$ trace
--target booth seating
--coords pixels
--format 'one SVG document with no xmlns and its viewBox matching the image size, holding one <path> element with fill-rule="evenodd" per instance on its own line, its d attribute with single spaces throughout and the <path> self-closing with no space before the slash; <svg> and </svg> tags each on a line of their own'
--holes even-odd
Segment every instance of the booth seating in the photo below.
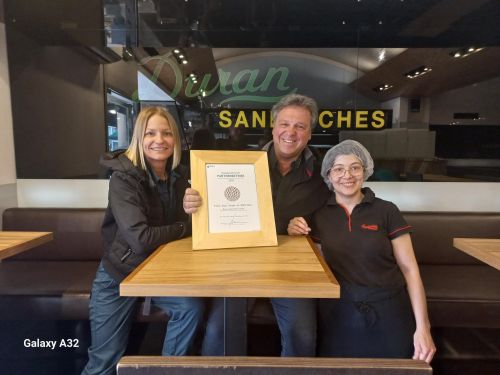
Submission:
<svg viewBox="0 0 500 375">
<path fill-rule="evenodd" d="M 432 327 L 457 327 L 500 328 L 500 271 L 453 247 L 453 237 L 490 238 L 500 238 L 500 213 L 421 212 L 405 212 L 404 217 L 413 228 L 412 240 L 421 275 L 426 292 L 430 321 Z"/>
<path fill-rule="evenodd" d="M 453 237 L 500 238 L 500 213 L 431 212 L 403 212 L 403 216 L 413 228 L 412 241 L 427 297 L 429 317 L 432 327 L 455 327 L 500 328 L 500 271 L 453 247 Z M 270 305 L 256 302 L 248 318 L 250 323 L 275 322 Z"/>
<path fill-rule="evenodd" d="M 61 208 L 10 208 L 3 213 L 3 230 L 40 231 L 54 231 L 54 240 L 24 253 L 4 260 L 0 264 L 0 320 L 18 319 L 67 320 L 88 320 L 88 305 L 91 286 L 102 252 L 100 229 L 105 209 Z M 500 213 L 407 212 L 403 215 L 414 228 L 413 243 L 427 295 L 431 325 L 435 327 L 477 327 L 500 328 L 500 272 L 453 247 L 453 237 L 469 237 L 500 238 Z M 248 319 L 250 324 L 275 324 L 275 320 L 269 303 L 263 298 L 252 304 Z M 165 320 L 166 316 L 157 311 L 146 317 L 138 310 L 137 319 L 141 321 Z"/>
<path fill-rule="evenodd" d="M 54 233 L 54 239 L 47 243 L 0 262 L 0 319 L 78 320 L 88 319 L 88 310 L 91 285 L 95 275 L 99 261 L 103 254 L 100 229 L 104 214 L 104 209 L 65 208 L 61 209 L 31 208 L 11 208 L 3 212 L 3 230 L 12 231 L 50 231 Z"/>
</svg>

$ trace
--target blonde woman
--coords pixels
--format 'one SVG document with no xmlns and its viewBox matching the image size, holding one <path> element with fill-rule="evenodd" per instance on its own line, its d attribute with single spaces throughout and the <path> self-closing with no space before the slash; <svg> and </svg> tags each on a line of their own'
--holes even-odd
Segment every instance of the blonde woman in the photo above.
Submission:
<svg viewBox="0 0 500 375">
<path fill-rule="evenodd" d="M 149 107 L 140 112 L 136 121 L 131 144 L 125 152 L 117 152 L 104 155 L 101 164 L 112 170 L 109 186 L 108 204 L 102 227 L 102 234 L 104 242 L 104 255 L 100 264 L 93 284 L 90 303 L 91 345 L 88 351 L 89 361 L 82 374 L 115 374 L 117 363 L 125 351 L 136 305 L 138 298 L 119 296 L 119 283 L 160 245 L 189 235 L 191 230 L 188 224 L 188 217 L 183 210 L 182 197 L 188 185 L 187 177 L 179 164 L 181 152 L 180 139 L 177 125 L 171 114 L 162 107 Z M 194 298 L 167 297 L 152 299 L 154 303 L 170 315 L 162 355 L 185 355 L 190 353 L 197 332 L 203 320 L 204 304 L 202 299 Z"/>
</svg>

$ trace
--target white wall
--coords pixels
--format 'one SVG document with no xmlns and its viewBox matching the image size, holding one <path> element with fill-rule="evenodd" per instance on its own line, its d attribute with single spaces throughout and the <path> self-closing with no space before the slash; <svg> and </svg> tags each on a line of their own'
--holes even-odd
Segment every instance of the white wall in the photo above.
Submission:
<svg viewBox="0 0 500 375">
<path fill-rule="evenodd" d="M 408 111 L 407 114 L 407 123 L 422 124 L 422 127 L 428 128 L 429 123 L 430 111 L 430 98 L 425 97 L 420 98 L 420 109 L 418 112 L 414 112 Z M 407 99 L 407 102 L 411 99 Z"/>
<path fill-rule="evenodd" d="M 6 41 L 5 24 L 0 21 L 0 229 L 1 227 L 1 215 L 5 208 L 17 206 L 16 185 L 16 176 L 13 129 L 11 103 Z M 4 2 L 0 2 L 1 8 Z"/>
<path fill-rule="evenodd" d="M 0 23 L 0 160 L 1 164 L 0 173 L 0 185 L 10 184 L 15 183 L 16 177 L 14 148 L 13 137 L 12 116 L 9 77 L 5 28 L 5 24 Z"/>
<path fill-rule="evenodd" d="M 402 121 L 406 121 L 406 113 L 401 114 L 401 104 L 402 98 L 398 97 L 382 103 L 381 106 L 382 109 L 388 109 L 393 111 L 392 123 L 392 127 L 395 128 L 399 128 L 400 126 L 400 122 Z M 403 118 L 401 118 L 401 115 L 403 115 Z"/>
<path fill-rule="evenodd" d="M 369 182 L 365 185 L 371 187 L 380 198 L 392 201 L 403 211 L 443 211 L 500 212 L 500 183 L 448 182 Z M 19 207 L 107 207 L 108 180 L 27 180 L 19 179 L 17 184 L 18 190 Z"/>
<path fill-rule="evenodd" d="M 459 121 L 460 124 L 478 124 L 495 125 L 500 123 L 500 108 L 499 104 L 500 92 L 500 76 L 496 78 L 476 83 L 459 89 L 451 90 L 435 96 L 431 97 L 430 114 L 430 123 L 435 124 L 448 124 L 454 121 Z M 482 118 L 479 120 L 454 120 L 452 114 L 456 112 L 462 113 L 466 112 L 479 113 Z"/>
</svg>

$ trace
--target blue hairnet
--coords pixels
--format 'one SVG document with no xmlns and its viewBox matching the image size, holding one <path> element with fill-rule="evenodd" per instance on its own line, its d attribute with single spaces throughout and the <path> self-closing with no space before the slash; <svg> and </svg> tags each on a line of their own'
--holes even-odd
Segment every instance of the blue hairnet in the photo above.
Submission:
<svg viewBox="0 0 500 375">
<path fill-rule="evenodd" d="M 374 164 L 372 157 L 366 148 L 358 142 L 353 140 L 346 140 L 332 147 L 326 154 L 323 160 L 321 171 L 321 174 L 330 190 L 334 190 L 328 176 L 328 172 L 334 164 L 337 157 L 341 155 L 353 155 L 358 158 L 364 167 L 364 180 L 366 180 L 373 174 Z"/>
</svg>

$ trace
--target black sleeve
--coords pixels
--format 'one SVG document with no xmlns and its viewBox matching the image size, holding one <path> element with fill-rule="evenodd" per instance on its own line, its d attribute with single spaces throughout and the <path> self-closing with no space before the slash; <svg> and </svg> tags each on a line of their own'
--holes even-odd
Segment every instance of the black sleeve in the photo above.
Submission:
<svg viewBox="0 0 500 375">
<path fill-rule="evenodd" d="M 145 204 L 140 197 L 140 192 L 142 188 L 139 182 L 119 173 L 115 172 L 110 179 L 109 188 L 109 204 L 119 229 L 121 233 L 132 250 L 135 254 L 146 253 L 150 253 L 160 245 L 181 238 L 190 229 L 186 223 L 181 222 L 177 222 L 170 225 L 160 226 L 149 226 L 148 222 Z"/>
<path fill-rule="evenodd" d="M 387 235 L 390 240 L 394 239 L 404 234 L 412 232 L 412 227 L 408 224 L 404 218 L 396 205 L 391 202 L 388 202 L 389 207 L 387 213 Z"/>
<path fill-rule="evenodd" d="M 322 244 L 321 243 L 321 238 L 317 223 L 318 211 L 316 211 L 316 212 L 312 214 L 307 218 L 305 218 L 308 224 L 311 229 L 310 236 L 312 240 L 316 243 Z"/>
</svg>

